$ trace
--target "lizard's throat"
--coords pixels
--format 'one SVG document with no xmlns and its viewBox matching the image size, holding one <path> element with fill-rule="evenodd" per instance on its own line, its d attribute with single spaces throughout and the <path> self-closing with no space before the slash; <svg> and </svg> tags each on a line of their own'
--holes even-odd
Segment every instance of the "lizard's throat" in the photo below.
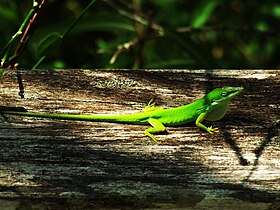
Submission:
<svg viewBox="0 0 280 210">
<path fill-rule="evenodd" d="M 214 107 L 207 115 L 205 119 L 209 121 L 216 121 L 221 119 L 222 118 L 223 118 L 226 113 L 228 109 L 228 102 L 229 104 L 228 100 L 227 102 L 222 103 L 215 106 Z"/>
</svg>

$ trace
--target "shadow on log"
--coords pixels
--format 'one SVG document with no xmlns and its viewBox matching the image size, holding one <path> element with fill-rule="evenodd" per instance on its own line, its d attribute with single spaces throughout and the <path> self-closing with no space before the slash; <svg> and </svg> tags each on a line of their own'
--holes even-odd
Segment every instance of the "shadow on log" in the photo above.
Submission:
<svg viewBox="0 0 280 210">
<path fill-rule="evenodd" d="M 159 106 L 174 107 L 193 102 L 214 88 L 226 85 L 231 86 L 243 86 L 246 91 L 231 101 L 227 115 L 219 121 L 210 124 L 219 128 L 222 132 L 213 136 L 200 130 L 192 123 L 185 126 L 168 128 L 168 134 L 158 136 L 162 144 L 156 145 L 142 134 L 148 126 L 55 120 L 3 115 L 0 124 L 0 208 L 8 207 L 34 209 L 77 209 L 116 208 L 153 209 L 219 209 L 275 209 L 279 206 L 280 172 L 279 150 L 280 145 L 279 128 L 280 74 L 275 70 L 128 70 L 73 70 L 53 70 L 21 71 L 25 93 L 25 99 L 19 98 L 17 81 L 12 73 L 1 78 L 0 88 L 1 106 L 0 110 L 9 107 L 23 108 L 33 112 L 89 114 L 120 114 L 138 112 L 152 97 Z"/>
</svg>

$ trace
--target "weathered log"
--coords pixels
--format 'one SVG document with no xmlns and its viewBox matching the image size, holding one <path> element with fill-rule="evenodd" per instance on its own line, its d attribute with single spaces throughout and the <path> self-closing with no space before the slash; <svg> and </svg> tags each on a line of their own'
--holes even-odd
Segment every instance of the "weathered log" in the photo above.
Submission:
<svg viewBox="0 0 280 210">
<path fill-rule="evenodd" d="M 25 206 L 32 208 L 67 209 L 93 209 L 101 207 L 112 208 L 124 208 L 199 209 L 226 207 L 225 209 L 269 209 L 278 208 L 280 201 L 280 139 L 279 135 L 280 105 L 280 73 L 275 70 L 68 70 L 21 70 L 26 97 L 22 100 L 18 95 L 18 85 L 14 73 L 4 75 L 0 81 L 1 107 L 22 107 L 33 112 L 91 114 L 98 113 L 111 114 L 132 113 L 145 106 L 152 97 L 159 106 L 172 107 L 190 103 L 216 87 L 227 85 L 232 86 L 243 86 L 246 91 L 232 100 L 227 114 L 221 121 L 208 123 L 221 129 L 219 134 L 211 135 L 200 130 L 192 123 L 186 126 L 168 128 L 168 134 L 158 136 L 162 144 L 156 145 L 142 133 L 148 126 L 56 120 L 2 115 L 0 127 L 0 205 Z"/>
</svg>

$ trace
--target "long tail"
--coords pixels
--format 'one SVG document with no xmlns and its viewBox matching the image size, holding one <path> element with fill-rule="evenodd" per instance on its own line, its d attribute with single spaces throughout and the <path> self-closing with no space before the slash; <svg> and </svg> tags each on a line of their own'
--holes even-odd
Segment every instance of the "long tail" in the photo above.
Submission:
<svg viewBox="0 0 280 210">
<path fill-rule="evenodd" d="M 15 111 L 8 111 L 2 110 L 4 111 L 0 111 L 0 114 L 16 115 L 21 116 L 33 117 L 44 118 L 52 119 L 69 120 L 83 121 L 102 122 L 111 122 L 120 123 L 141 124 L 146 124 L 146 118 L 141 115 L 139 115 L 140 113 L 121 115 L 97 115 L 99 114 L 94 115 L 90 115 L 70 114 L 58 114 L 38 113 L 29 112 Z"/>
</svg>

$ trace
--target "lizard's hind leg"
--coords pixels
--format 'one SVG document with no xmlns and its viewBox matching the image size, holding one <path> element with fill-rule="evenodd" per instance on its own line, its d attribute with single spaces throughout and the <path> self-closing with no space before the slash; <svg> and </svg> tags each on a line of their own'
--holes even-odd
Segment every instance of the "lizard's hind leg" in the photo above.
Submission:
<svg viewBox="0 0 280 210">
<path fill-rule="evenodd" d="M 158 120 L 151 118 L 147 121 L 154 127 L 146 129 L 145 131 L 145 135 L 149 136 L 152 139 L 158 144 L 157 138 L 152 134 L 157 133 L 159 133 L 165 131 L 166 131 L 166 129 L 164 125 Z"/>
</svg>

